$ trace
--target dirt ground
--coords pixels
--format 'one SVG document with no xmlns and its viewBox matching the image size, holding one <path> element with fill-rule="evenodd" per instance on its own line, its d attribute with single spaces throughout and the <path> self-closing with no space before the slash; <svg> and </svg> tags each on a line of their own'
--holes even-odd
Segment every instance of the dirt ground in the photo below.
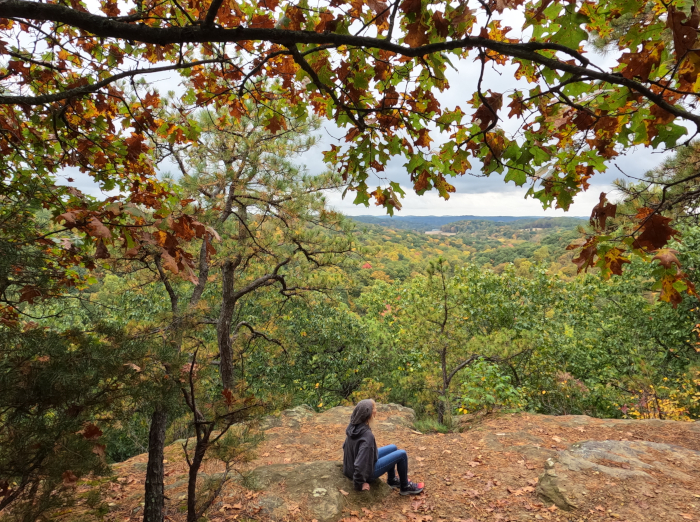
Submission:
<svg viewBox="0 0 700 522">
<path fill-rule="evenodd" d="M 644 477 L 617 479 L 593 469 L 585 469 L 572 474 L 580 500 L 574 510 L 565 511 L 538 496 L 537 486 L 544 474 L 548 459 L 556 459 L 560 452 L 582 441 L 650 441 L 700 451 L 700 423 L 612 420 L 575 416 L 552 417 L 525 413 L 489 416 L 463 423 L 461 433 L 421 434 L 405 424 L 392 422 L 392 412 L 380 412 L 375 432 L 378 445 L 395 444 L 409 453 L 409 478 L 426 483 L 424 494 L 414 497 L 403 497 L 394 492 L 379 503 L 356 511 L 349 508 L 343 513 L 343 522 L 378 520 L 418 522 L 528 521 L 533 520 L 565 521 L 614 520 L 631 522 L 700 520 L 700 452 L 698 459 L 679 456 L 667 452 L 652 457 L 663 461 L 667 474 L 651 471 Z M 347 415 L 314 416 L 268 429 L 265 440 L 257 450 L 257 458 L 238 470 L 243 474 L 257 467 L 271 464 L 342 460 L 342 446 Z M 146 454 L 113 466 L 118 479 L 104 487 L 111 511 L 104 518 L 110 521 L 137 521 L 142 517 L 143 485 Z M 270 515 L 256 503 L 261 493 L 247 489 L 233 480 L 225 487 L 220 499 L 206 516 L 213 521 L 281 520 Z M 185 519 L 184 510 L 187 468 L 180 445 L 171 445 L 166 452 L 167 521 L 179 522 Z M 286 521 L 313 520 L 305 508 L 305 498 L 288 499 Z M 206 462 L 202 472 L 210 474 L 221 471 L 220 462 Z M 630 469 L 624 462 L 598 462 L 613 468 Z M 61 519 L 74 520 L 68 512 Z"/>
</svg>

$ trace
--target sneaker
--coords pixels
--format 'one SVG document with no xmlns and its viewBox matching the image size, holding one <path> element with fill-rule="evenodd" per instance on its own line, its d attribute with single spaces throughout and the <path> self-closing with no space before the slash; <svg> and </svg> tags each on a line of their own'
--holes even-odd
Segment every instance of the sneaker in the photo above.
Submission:
<svg viewBox="0 0 700 522">
<path fill-rule="evenodd" d="M 400 480 L 396 477 L 395 476 L 393 480 L 389 479 L 388 478 L 387 483 L 391 488 L 395 489 L 399 489 L 400 487 Z"/>
<path fill-rule="evenodd" d="M 420 494 L 423 490 L 423 483 L 418 484 L 409 481 L 407 487 L 401 487 L 399 493 L 402 495 L 415 495 Z"/>
</svg>

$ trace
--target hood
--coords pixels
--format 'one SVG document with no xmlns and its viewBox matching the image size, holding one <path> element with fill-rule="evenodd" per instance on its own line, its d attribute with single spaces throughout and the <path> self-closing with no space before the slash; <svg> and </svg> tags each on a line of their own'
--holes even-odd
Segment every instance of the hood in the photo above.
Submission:
<svg viewBox="0 0 700 522">
<path fill-rule="evenodd" d="M 349 424 L 346 430 L 346 436 L 352 440 L 356 440 L 362 438 L 364 433 L 371 430 L 368 425 L 363 423 L 364 424 Z"/>
</svg>

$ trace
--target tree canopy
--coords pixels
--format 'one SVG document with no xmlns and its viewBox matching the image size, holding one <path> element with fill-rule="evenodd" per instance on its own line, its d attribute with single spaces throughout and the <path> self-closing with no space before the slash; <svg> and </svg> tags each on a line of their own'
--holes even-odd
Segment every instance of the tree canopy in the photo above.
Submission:
<svg viewBox="0 0 700 522">
<path fill-rule="evenodd" d="M 282 98 L 295 108 L 294 118 L 314 113 L 333 120 L 346 131 L 346 146 L 333 145 L 324 158 L 341 172 L 357 203 L 374 201 L 392 211 L 400 206 L 401 186 L 393 179 L 372 191 L 369 174 L 382 172 L 391 157 L 402 157 L 418 194 L 435 188 L 445 199 L 455 190 L 449 178 L 479 169 L 485 174 L 498 173 L 519 185 L 532 183 L 529 193 L 547 205 L 568 208 L 574 196 L 587 188 L 591 177 L 623 149 L 637 144 L 666 150 L 677 146 L 698 132 L 700 117 L 691 110 L 697 98 L 700 57 L 696 44 L 700 14 L 694 0 L 644 1 L 483 0 L 477 3 L 418 0 L 329 0 L 313 6 L 306 1 L 153 1 L 84 3 L 77 0 L 43 3 L 26 0 L 8 0 L 0 3 L 0 50 L 6 57 L 0 75 L 2 169 L 17 176 L 49 174 L 71 165 L 88 172 L 107 188 L 120 185 L 144 200 L 157 188 L 143 183 L 157 168 L 147 157 L 156 134 L 181 143 L 197 139 L 197 127 L 159 119 L 156 108 L 165 101 L 150 85 L 136 86 L 138 78 L 176 69 L 186 83 L 186 92 L 175 104 L 184 115 L 204 105 L 224 106 L 235 117 L 245 113 L 245 100 L 253 100 L 265 110 L 265 124 L 273 133 L 285 130 L 288 121 L 270 101 Z M 450 85 L 446 72 L 472 60 L 480 66 L 473 86 Z M 519 80 L 514 88 L 502 93 L 485 75 L 487 67 Z M 446 107 L 438 100 L 440 93 L 459 89 L 460 105 Z M 612 60 L 586 52 L 600 43 L 616 51 Z"/>
</svg>

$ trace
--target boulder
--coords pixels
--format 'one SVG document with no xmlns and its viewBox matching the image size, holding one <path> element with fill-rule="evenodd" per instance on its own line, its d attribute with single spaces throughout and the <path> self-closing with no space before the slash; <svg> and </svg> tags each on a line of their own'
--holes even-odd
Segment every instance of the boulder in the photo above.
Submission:
<svg viewBox="0 0 700 522">
<path fill-rule="evenodd" d="M 671 466 L 667 462 L 681 462 L 692 465 L 700 465 L 700 452 L 672 445 L 645 441 L 625 441 L 606 440 L 602 441 L 585 441 L 574 444 L 546 461 L 545 472 L 539 479 L 537 490 L 538 495 L 545 500 L 553 503 L 563 510 L 575 510 L 587 493 L 584 485 L 585 479 L 581 476 L 582 472 L 591 472 L 604 475 L 620 481 L 641 479 L 645 482 L 674 481 L 693 483 L 695 479 L 689 475 Z"/>
<path fill-rule="evenodd" d="M 341 518 L 343 509 L 347 507 L 354 509 L 368 507 L 389 495 L 392 490 L 383 480 L 372 482 L 370 492 L 360 492 L 355 490 L 352 482 L 342 474 L 342 462 L 326 461 L 304 463 L 267 465 L 256 468 L 246 478 L 246 483 L 256 489 L 266 491 L 258 500 L 258 506 L 274 518 L 283 518 L 297 507 L 303 501 L 309 512 L 310 519 L 315 519 L 321 522 L 335 522 Z M 293 505 L 286 499 L 293 499 Z"/>
</svg>

